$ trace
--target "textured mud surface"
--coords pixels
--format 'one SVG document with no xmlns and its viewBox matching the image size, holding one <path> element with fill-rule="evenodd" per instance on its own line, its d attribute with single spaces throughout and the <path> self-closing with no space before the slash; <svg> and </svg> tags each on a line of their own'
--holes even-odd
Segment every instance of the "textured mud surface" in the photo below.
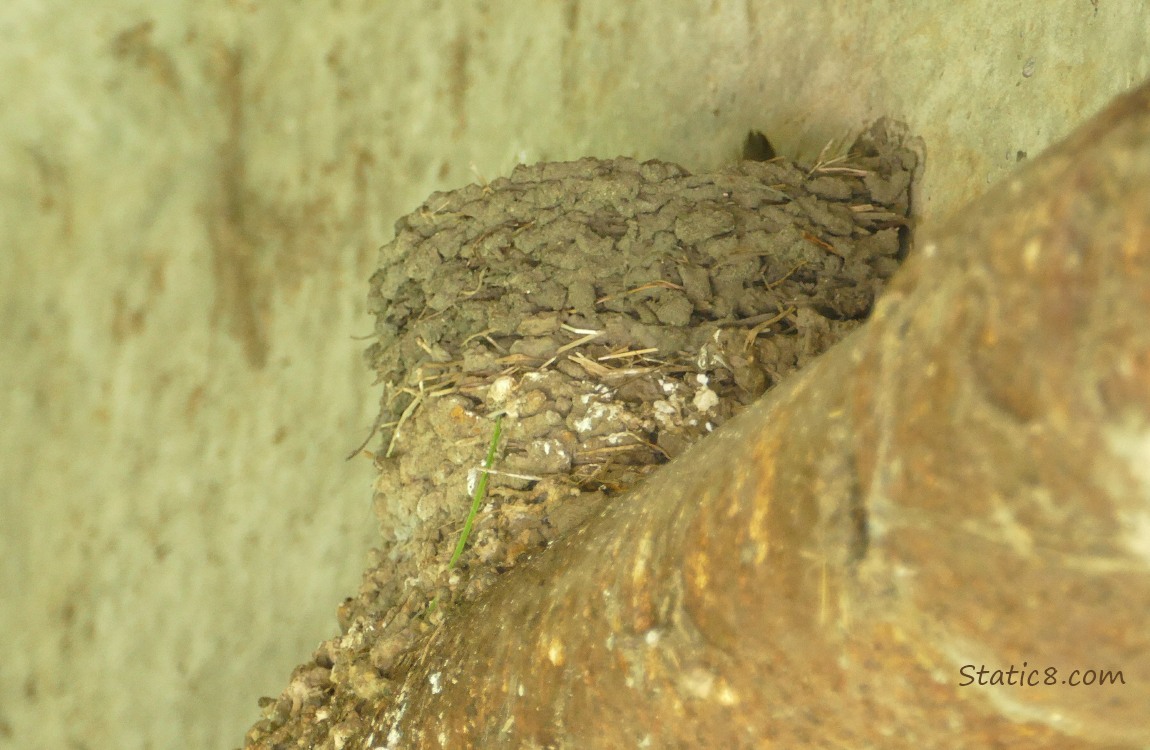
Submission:
<svg viewBox="0 0 1150 750">
<path fill-rule="evenodd" d="M 780 160 L 741 163 L 720 173 L 693 175 L 672 163 L 593 159 L 520 167 L 508 178 L 432 196 L 418 210 L 398 221 L 395 240 L 383 249 L 370 297 L 378 338 L 367 357 L 384 385 L 375 503 L 382 539 L 359 592 L 339 607 L 340 636 L 322 644 L 278 699 L 264 700 L 264 719 L 249 732 L 248 747 L 360 746 L 367 717 L 382 712 L 407 664 L 458 602 L 475 598 L 499 575 L 568 532 L 604 503 L 627 500 L 625 491 L 854 329 L 866 315 L 900 257 L 914 157 L 884 123 L 860 139 L 847 159 L 803 167 Z M 503 436 L 467 551 L 454 568 L 448 568 L 496 415 L 503 414 Z"/>
</svg>

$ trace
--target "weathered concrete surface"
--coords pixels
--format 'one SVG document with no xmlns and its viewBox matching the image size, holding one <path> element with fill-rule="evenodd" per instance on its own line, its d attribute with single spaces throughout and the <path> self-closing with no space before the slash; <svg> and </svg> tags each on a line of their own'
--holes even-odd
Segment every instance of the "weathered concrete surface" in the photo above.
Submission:
<svg viewBox="0 0 1150 750">
<path fill-rule="evenodd" d="M 1150 84 L 1119 100 L 1090 124 L 927 237 L 863 329 L 581 531 L 501 582 L 490 595 L 450 618 L 406 675 L 398 700 L 359 736 L 391 737 L 397 747 L 769 747 L 1132 748 L 1150 744 L 1150 634 L 1143 625 L 1150 606 L 1150 201 Z M 1021 669 L 1041 682 L 1055 668 L 1054 685 L 964 686 L 963 668 Z M 1125 684 L 1070 686 L 1073 670 L 1121 670 Z"/>
</svg>

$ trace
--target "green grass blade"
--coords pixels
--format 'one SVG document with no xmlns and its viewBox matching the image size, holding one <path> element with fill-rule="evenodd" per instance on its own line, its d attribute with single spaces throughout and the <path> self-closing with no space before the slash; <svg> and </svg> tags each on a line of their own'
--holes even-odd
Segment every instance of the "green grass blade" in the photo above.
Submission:
<svg viewBox="0 0 1150 750">
<path fill-rule="evenodd" d="M 473 494 L 471 507 L 453 554 L 448 565 L 449 569 L 455 566 L 463 551 L 469 536 L 476 516 L 484 498 L 488 479 L 488 473 L 493 464 L 501 432 L 501 424 L 503 415 L 499 415 L 496 419 L 493 433 L 488 448 L 487 454 Z"/>
</svg>

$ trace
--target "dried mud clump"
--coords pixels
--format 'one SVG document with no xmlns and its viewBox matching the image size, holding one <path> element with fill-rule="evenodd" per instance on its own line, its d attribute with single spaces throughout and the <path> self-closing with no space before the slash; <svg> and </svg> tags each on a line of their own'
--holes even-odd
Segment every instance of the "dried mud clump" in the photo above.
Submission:
<svg viewBox="0 0 1150 750">
<path fill-rule="evenodd" d="M 804 167 L 780 159 L 741 163 L 714 174 L 691 174 L 676 164 L 620 158 L 520 166 L 507 178 L 431 196 L 419 209 L 397 222 L 395 239 L 383 248 L 369 296 L 378 338 L 366 356 L 384 386 L 374 503 L 382 538 L 357 596 L 345 600 L 339 611 L 341 635 L 322 644 L 278 699 L 264 699 L 264 718 L 249 731 L 247 747 L 386 745 L 386 738 L 365 736 L 371 717 L 387 709 L 397 678 L 460 599 L 472 599 L 524 556 L 537 553 L 663 464 L 858 326 L 902 257 L 914 154 L 904 146 L 900 128 L 881 121 L 841 160 Z M 454 568 L 448 567 L 496 414 L 503 414 L 503 436 L 467 551 Z"/>
</svg>

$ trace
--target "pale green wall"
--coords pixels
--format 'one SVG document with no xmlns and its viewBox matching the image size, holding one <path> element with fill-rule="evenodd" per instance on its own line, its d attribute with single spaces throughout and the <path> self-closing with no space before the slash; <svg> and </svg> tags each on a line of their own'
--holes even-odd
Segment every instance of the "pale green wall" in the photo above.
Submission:
<svg viewBox="0 0 1150 750">
<path fill-rule="evenodd" d="M 370 461 L 342 461 L 370 427 L 377 392 L 360 364 L 367 276 L 394 220 L 433 190 L 505 173 L 516 161 L 625 153 L 708 168 L 732 157 L 747 127 L 763 128 L 783 151 L 815 155 L 829 137 L 844 138 L 869 118 L 887 113 L 907 120 L 927 144 L 928 161 L 917 208 L 928 217 L 947 212 L 1076 124 L 1114 95 L 1150 73 L 1150 12 L 1141 0 L 926 1 L 854 4 L 802 1 L 539 0 L 264 3 L 253 2 L 77 3 L 45 0 L 0 4 L 0 649 L 0 748 L 225 748 L 239 745 L 261 694 L 279 692 L 292 666 L 333 630 L 336 603 L 356 586 L 370 537 Z"/>
</svg>

